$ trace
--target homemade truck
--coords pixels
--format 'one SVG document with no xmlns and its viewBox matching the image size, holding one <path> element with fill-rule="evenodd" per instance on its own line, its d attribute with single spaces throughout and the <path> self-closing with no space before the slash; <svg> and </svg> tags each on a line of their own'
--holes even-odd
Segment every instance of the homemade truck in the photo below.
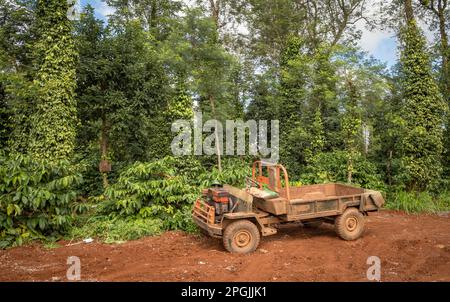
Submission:
<svg viewBox="0 0 450 302">
<path fill-rule="evenodd" d="M 373 211 L 377 211 L 385 202 L 381 192 L 335 183 L 289 187 L 288 173 L 281 164 L 270 164 L 257 160 L 253 165 L 251 178 L 247 178 L 245 190 L 230 186 L 216 183 L 210 188 L 203 190 L 202 197 L 195 202 L 192 212 L 193 219 L 203 232 L 213 237 L 222 238 L 225 249 L 235 253 L 247 253 L 255 251 L 259 244 L 261 236 L 269 236 L 277 233 L 277 227 L 282 224 L 295 222 L 299 222 L 306 227 L 317 227 L 324 222 L 329 223 L 334 223 L 337 235 L 345 240 L 355 240 L 362 236 L 365 228 L 364 216 Z"/>
</svg>

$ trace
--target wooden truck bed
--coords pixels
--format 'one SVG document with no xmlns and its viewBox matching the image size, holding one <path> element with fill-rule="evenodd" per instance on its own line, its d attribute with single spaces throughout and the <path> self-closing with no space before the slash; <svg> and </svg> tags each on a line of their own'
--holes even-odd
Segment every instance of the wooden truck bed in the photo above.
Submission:
<svg viewBox="0 0 450 302">
<path fill-rule="evenodd" d="M 330 216 L 339 215 L 349 206 L 356 206 L 363 212 L 374 211 L 378 209 L 384 201 L 380 193 L 376 191 L 368 190 L 347 185 L 331 183 L 333 184 L 328 184 L 308 185 L 290 188 L 290 203 L 286 197 L 286 192 L 282 190 L 277 198 L 265 199 L 256 197 L 253 201 L 254 206 L 262 210 L 278 216 L 281 215 L 283 219 L 288 221 L 302 219 L 306 219 Z"/>
</svg>

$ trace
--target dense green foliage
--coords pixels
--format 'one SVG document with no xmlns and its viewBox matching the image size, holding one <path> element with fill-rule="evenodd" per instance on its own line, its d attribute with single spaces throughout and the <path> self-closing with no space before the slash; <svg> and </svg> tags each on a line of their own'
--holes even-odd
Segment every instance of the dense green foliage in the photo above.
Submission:
<svg viewBox="0 0 450 302">
<path fill-rule="evenodd" d="M 66 232 L 69 228 L 74 214 L 83 210 L 83 205 L 76 203 L 77 193 L 74 188 L 81 183 L 82 177 L 68 162 L 49 163 L 39 160 L 34 160 L 26 156 L 17 155 L 9 158 L 0 157 L 0 247 L 11 245 L 20 245 L 24 240 L 49 237 L 55 238 Z"/>
<path fill-rule="evenodd" d="M 396 32 L 400 42 L 400 61 L 390 70 L 360 49 L 358 25 L 367 19 L 367 1 L 211 0 L 187 1 L 169 0 L 109 0 L 103 1 L 114 9 L 110 16 L 99 21 L 92 6 L 83 7 L 80 20 L 67 20 L 67 2 L 54 0 L 0 0 L 0 243 L 1 247 L 20 244 L 28 238 L 54 239 L 66 234 L 70 239 L 93 236 L 112 243 L 176 229 L 195 231 L 190 215 L 191 205 L 202 190 L 214 181 L 242 186 L 255 157 L 216 155 L 173 157 L 170 145 L 175 134 L 170 131 L 173 121 L 184 119 L 191 123 L 195 112 L 203 113 L 203 120 L 278 120 L 280 124 L 280 161 L 288 170 L 291 181 L 296 184 L 342 182 L 386 192 L 389 208 L 413 212 L 424 211 L 435 212 L 449 210 L 450 164 L 449 61 L 448 32 L 449 8 L 435 5 L 436 1 L 377 1 L 385 10 L 373 17 Z M 424 21 L 437 34 L 435 45 L 429 43 L 417 25 Z"/>
<path fill-rule="evenodd" d="M 159 114 L 167 109 L 167 89 L 165 84 L 167 80 L 156 52 L 154 39 L 140 28 L 137 22 L 130 22 L 126 24 L 112 24 L 105 28 L 101 22 L 94 19 L 92 8 L 88 8 L 78 27 L 78 46 L 80 57 L 77 74 L 79 84 L 77 89 L 79 97 L 78 112 L 81 121 L 84 126 L 79 130 L 78 139 L 80 149 L 89 148 L 94 141 L 98 145 L 98 136 L 102 138 L 102 159 L 108 159 L 114 162 L 130 162 L 134 160 L 149 160 L 168 152 L 170 143 L 163 140 L 170 130 L 164 124 L 163 116 Z M 161 136 L 153 135 L 159 131 Z"/>
<path fill-rule="evenodd" d="M 178 210 L 184 211 L 186 206 L 190 207 L 195 199 L 199 196 L 201 189 L 207 187 L 214 181 L 240 186 L 244 183 L 245 176 L 249 176 L 249 170 L 245 163 L 239 160 L 224 160 L 225 172 L 219 173 L 215 166 L 210 170 L 202 166 L 200 162 L 194 159 L 179 159 L 172 157 L 166 157 L 159 160 L 147 163 L 135 163 L 121 173 L 115 184 L 105 190 L 105 197 L 106 201 L 102 204 L 104 213 L 114 213 L 125 216 L 139 214 L 144 217 L 162 217 L 166 214 L 172 215 Z"/>
<path fill-rule="evenodd" d="M 145 236 L 158 235 L 163 229 L 162 220 L 158 219 L 135 217 L 113 217 L 113 218 L 106 216 L 79 216 L 75 222 L 73 227 L 68 234 L 68 239 L 89 238 L 96 238 L 107 243 L 117 243 L 125 241 L 138 239 Z"/>
<path fill-rule="evenodd" d="M 105 190 L 105 194 L 97 198 L 96 208 L 93 213 L 88 213 L 87 218 L 81 218 L 80 228 L 75 229 L 72 233 L 73 237 L 84 233 L 106 238 L 108 240 L 135 239 L 136 234 L 146 234 L 157 233 L 163 230 L 170 230 L 181 229 L 194 232 L 195 228 L 191 220 L 190 215 L 193 203 L 200 194 L 202 189 L 211 185 L 213 181 L 239 186 L 243 185 L 246 176 L 251 176 L 247 164 L 241 160 L 227 159 L 223 161 L 224 172 L 220 173 L 217 168 L 207 169 L 198 161 L 192 158 L 183 159 L 171 157 L 166 157 L 159 160 L 146 163 L 136 162 L 122 172 L 115 183 Z M 114 235 L 116 233 L 124 234 L 122 237 Z"/>
<path fill-rule="evenodd" d="M 37 27 L 45 30 L 40 30 L 37 42 L 33 45 L 36 70 L 34 81 L 37 91 L 36 101 L 29 121 L 30 134 L 28 151 L 33 157 L 51 160 L 69 160 L 73 154 L 75 143 L 77 118 L 76 103 L 74 92 L 76 86 L 75 75 L 75 70 L 77 54 L 72 34 L 73 25 L 67 17 L 68 6 L 67 2 L 56 0 L 43 2 L 39 0 L 37 10 Z"/>
<path fill-rule="evenodd" d="M 413 20 L 407 24 L 402 33 L 403 50 L 401 55 L 402 77 L 403 81 L 402 86 L 403 91 L 402 109 L 398 123 L 402 133 L 400 141 L 401 167 L 399 175 L 408 190 L 424 190 L 442 176 L 442 156 L 444 149 L 443 143 L 444 115 L 448 109 L 446 104 L 443 100 L 436 82 L 432 76 L 429 58 L 425 50 L 425 40 Z"/>
<path fill-rule="evenodd" d="M 438 213 L 444 211 L 448 211 L 450 204 L 450 194 L 446 193 L 435 195 L 428 192 L 410 192 L 400 191 L 388 195 L 388 201 L 387 206 L 389 209 L 406 211 L 408 213 L 421 213 L 419 212 Z"/>
<path fill-rule="evenodd" d="M 333 152 L 326 152 L 320 153 L 314 157 L 310 164 L 306 168 L 304 173 L 301 178 L 305 183 L 312 184 L 316 183 L 339 182 L 345 183 L 348 179 L 348 152 L 344 151 L 337 151 Z M 385 191 L 386 188 L 381 176 L 378 171 L 376 166 L 359 153 L 358 155 L 353 155 L 352 162 L 352 179 L 354 183 L 366 188 L 370 188 Z"/>
</svg>

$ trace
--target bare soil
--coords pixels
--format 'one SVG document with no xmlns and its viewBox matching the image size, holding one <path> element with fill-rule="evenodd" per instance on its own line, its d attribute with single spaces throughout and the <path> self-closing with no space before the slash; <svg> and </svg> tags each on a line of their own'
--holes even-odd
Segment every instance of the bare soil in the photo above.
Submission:
<svg viewBox="0 0 450 302">
<path fill-rule="evenodd" d="M 40 244 L 34 244 L 0 251 L 0 281 L 66 281 L 67 259 L 71 256 L 78 256 L 81 261 L 81 281 L 367 281 L 366 274 L 368 268 L 367 259 L 371 256 L 378 256 L 381 260 L 381 281 L 450 281 L 450 214 L 436 215 L 409 215 L 399 212 L 387 211 L 371 214 L 367 220 L 365 236 L 357 241 L 349 242 L 337 238 L 332 225 L 325 224 L 317 229 L 307 229 L 295 224 L 282 227 L 276 235 L 263 238 L 257 251 L 249 255 L 241 255 L 231 254 L 225 251 L 220 240 L 206 237 L 202 235 L 192 235 L 181 232 L 167 232 L 160 236 L 150 237 L 121 244 L 87 243 L 76 244 L 66 241 L 59 242 L 60 247 L 49 249 Z"/>
</svg>

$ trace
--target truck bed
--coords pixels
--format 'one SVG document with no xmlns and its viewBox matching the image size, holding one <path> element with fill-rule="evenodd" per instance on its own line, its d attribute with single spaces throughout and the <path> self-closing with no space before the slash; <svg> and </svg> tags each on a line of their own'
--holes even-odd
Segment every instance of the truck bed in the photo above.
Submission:
<svg viewBox="0 0 450 302">
<path fill-rule="evenodd" d="M 373 211 L 378 209 L 384 201 L 380 193 L 375 191 L 364 189 L 342 184 L 330 183 L 331 184 L 308 185 L 290 188 L 290 203 L 286 197 L 286 193 L 283 189 L 277 198 L 266 199 L 258 198 L 254 198 L 253 203 L 257 208 L 275 215 L 286 215 L 285 220 L 306 219 L 320 217 L 339 215 L 349 206 L 357 206 L 363 211 Z"/>
<path fill-rule="evenodd" d="M 304 201 L 323 199 L 327 199 L 335 197 L 351 195 L 355 195 L 364 193 L 365 189 L 355 187 L 347 185 L 335 183 L 331 183 L 329 184 L 325 184 L 307 185 L 295 187 L 290 187 L 290 196 L 291 200 L 306 200 Z M 280 197 L 286 198 L 286 193 L 283 189 L 280 193 Z"/>
</svg>

